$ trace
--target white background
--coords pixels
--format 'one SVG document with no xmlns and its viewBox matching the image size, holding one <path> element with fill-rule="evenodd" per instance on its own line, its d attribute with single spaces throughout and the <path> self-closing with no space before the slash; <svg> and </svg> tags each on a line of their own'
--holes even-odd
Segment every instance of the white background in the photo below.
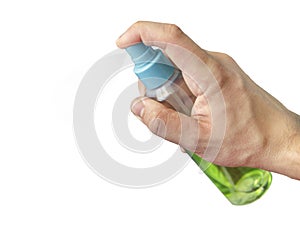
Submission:
<svg viewBox="0 0 300 227">
<path fill-rule="evenodd" d="M 300 182 L 275 174 L 271 188 L 260 200 L 250 205 L 239 207 L 230 205 L 223 196 L 192 162 L 176 177 L 164 184 L 156 187 L 144 189 L 131 189 L 115 186 L 101 179 L 90 170 L 81 158 L 75 143 L 72 126 L 72 111 L 75 94 L 80 81 L 90 66 L 105 54 L 115 49 L 115 40 L 129 25 L 138 20 L 149 20 L 176 23 L 201 46 L 206 49 L 225 52 L 233 56 L 245 71 L 261 86 L 295 112 L 300 113 L 299 68 L 300 37 L 299 28 L 300 18 L 298 1 L 176 1 L 86 1 L 32 1 L 0 1 L 0 174 L 0 226 L 199 226 L 203 225 L 244 226 L 283 225 L 298 226 L 300 197 Z"/>
</svg>

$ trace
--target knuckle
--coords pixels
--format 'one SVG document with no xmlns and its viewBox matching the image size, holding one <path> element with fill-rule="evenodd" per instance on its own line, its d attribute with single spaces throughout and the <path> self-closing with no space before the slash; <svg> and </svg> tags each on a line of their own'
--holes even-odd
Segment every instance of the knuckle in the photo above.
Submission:
<svg viewBox="0 0 300 227">
<path fill-rule="evenodd" d="M 234 73 L 228 78 L 227 82 L 229 86 L 231 94 L 232 93 L 234 93 L 235 96 L 239 97 L 239 98 L 244 100 L 244 104 L 246 104 L 246 102 L 248 99 L 247 84 L 246 86 L 245 81 L 243 77 L 237 74 L 234 74 Z"/>
<path fill-rule="evenodd" d="M 233 58 L 233 56 L 232 58 L 229 54 L 221 52 L 214 52 L 210 55 L 212 55 L 214 60 L 216 60 L 213 62 L 217 62 L 221 64 L 227 63 L 228 64 L 233 63 L 235 62 Z"/>
<path fill-rule="evenodd" d="M 222 57 L 226 60 L 233 60 L 233 59 L 230 55 L 226 53 L 222 53 Z"/>
<path fill-rule="evenodd" d="M 228 77 L 228 73 L 226 67 L 222 64 L 218 62 L 213 62 L 213 64 L 211 64 L 211 71 L 213 75 L 217 81 L 220 87 L 222 88 L 226 81 L 227 81 Z"/>
<path fill-rule="evenodd" d="M 132 25 L 132 28 L 136 28 L 141 26 L 143 23 L 143 21 L 139 21 L 141 20 L 137 21 Z"/>
<path fill-rule="evenodd" d="M 215 66 L 215 73 L 219 76 L 224 76 L 226 74 L 227 70 L 227 69 L 224 64 L 220 63 L 216 63 Z"/>
<path fill-rule="evenodd" d="M 155 116 L 150 123 L 149 126 L 150 131 L 155 134 L 160 136 L 164 136 L 166 131 L 166 126 L 168 123 L 169 119 L 168 115 L 168 111 L 164 109 L 162 110 L 160 110 Z"/>
<path fill-rule="evenodd" d="M 237 75 L 235 75 L 232 79 L 235 81 L 232 81 L 232 84 L 234 84 L 236 88 L 237 89 L 238 89 L 243 92 L 247 91 L 246 90 L 245 82 L 243 78 L 241 76 Z"/>
<path fill-rule="evenodd" d="M 180 27 L 174 24 L 166 24 L 165 27 L 166 25 L 166 29 L 167 35 L 168 33 L 171 37 L 175 38 L 178 38 L 182 36 L 183 34 L 183 32 Z"/>
</svg>

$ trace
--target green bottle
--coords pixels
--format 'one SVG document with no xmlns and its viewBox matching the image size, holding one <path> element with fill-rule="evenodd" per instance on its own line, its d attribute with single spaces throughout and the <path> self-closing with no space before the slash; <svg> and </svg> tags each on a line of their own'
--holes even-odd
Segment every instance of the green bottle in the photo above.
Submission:
<svg viewBox="0 0 300 227">
<path fill-rule="evenodd" d="M 174 67 L 174 66 L 163 54 L 160 50 L 147 46 L 142 43 L 138 43 L 125 49 L 130 56 L 135 64 L 134 71 L 146 88 L 146 95 L 159 101 L 171 106 L 178 111 L 190 116 L 190 114 L 193 104 L 190 100 L 191 94 L 183 79 L 181 71 Z M 242 205 L 250 203 L 258 199 L 266 192 L 270 185 L 272 180 L 272 176 L 270 172 L 260 169 L 244 167 L 224 167 L 213 164 L 206 161 L 194 153 L 186 150 L 186 152 L 199 167 L 210 179 L 233 205 Z"/>
<path fill-rule="evenodd" d="M 218 188 L 231 203 L 235 205 L 244 205 L 252 202 L 256 200 L 262 196 L 270 186 L 272 180 L 272 176 L 270 172 L 261 169 L 245 167 L 226 167 L 220 166 L 207 162 L 192 152 L 187 151 L 193 160 L 204 172 L 210 179 Z"/>
</svg>

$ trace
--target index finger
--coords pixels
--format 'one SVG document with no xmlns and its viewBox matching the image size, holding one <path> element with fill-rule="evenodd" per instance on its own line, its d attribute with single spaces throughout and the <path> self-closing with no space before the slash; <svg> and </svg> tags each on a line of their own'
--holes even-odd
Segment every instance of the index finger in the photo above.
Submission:
<svg viewBox="0 0 300 227">
<path fill-rule="evenodd" d="M 147 45 L 153 45 L 158 47 L 162 49 L 171 59 L 179 68 L 180 62 L 180 58 L 177 53 L 172 46 L 179 46 L 198 56 L 203 62 L 206 62 L 208 55 L 205 50 L 202 49 L 176 25 L 163 23 L 143 21 L 139 21 L 130 26 L 125 33 L 123 33 L 116 42 L 119 48 L 125 48 L 139 42 L 143 42 Z"/>
<path fill-rule="evenodd" d="M 177 26 L 173 24 L 166 24 L 162 23 L 141 21 L 142 22 L 137 22 L 128 28 L 126 32 L 116 41 L 118 47 L 125 48 L 139 42 L 143 42 L 147 45 L 152 45 L 161 48 L 165 53 L 182 72 L 185 80 L 192 93 L 196 96 L 206 91 L 212 83 L 212 80 L 210 71 L 210 67 L 212 60 L 210 56 L 205 50 L 201 48 Z"/>
</svg>

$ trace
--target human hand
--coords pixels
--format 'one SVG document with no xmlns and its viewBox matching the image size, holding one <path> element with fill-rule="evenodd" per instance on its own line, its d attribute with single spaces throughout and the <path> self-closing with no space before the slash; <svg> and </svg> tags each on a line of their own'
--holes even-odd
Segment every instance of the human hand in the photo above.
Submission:
<svg viewBox="0 0 300 227">
<path fill-rule="evenodd" d="M 210 70 L 218 83 L 218 88 L 223 95 L 226 107 L 223 113 L 226 121 L 226 127 L 225 136 L 220 150 L 213 163 L 224 166 L 244 166 L 260 168 L 284 174 L 293 178 L 300 179 L 300 123 L 299 116 L 285 108 L 282 104 L 252 81 L 230 56 L 226 54 L 207 51 L 201 48 L 180 30 L 176 25 L 148 22 L 136 22 L 117 41 L 118 47 L 123 48 L 139 42 L 160 47 L 183 73 L 185 81 L 195 98 L 191 116 L 179 116 L 176 111 L 152 99 L 143 97 L 137 98 L 132 104 L 132 112 L 140 118 L 152 132 L 170 141 L 178 144 L 188 150 L 190 145 L 195 143 L 188 137 L 180 139 L 181 131 L 190 131 L 196 123 L 200 131 L 195 150 L 196 154 L 202 156 L 211 135 L 212 121 L 210 106 L 207 100 L 214 97 L 214 93 L 207 91 L 213 86 L 210 82 L 202 80 L 200 72 L 202 66 L 191 63 L 171 47 L 177 45 L 189 51 L 199 58 Z M 200 89 L 194 81 L 201 81 L 206 89 Z M 159 124 L 163 122 L 167 131 L 158 129 L 162 127 L 153 123 Z M 155 122 L 154 119 L 161 119 Z"/>
</svg>

